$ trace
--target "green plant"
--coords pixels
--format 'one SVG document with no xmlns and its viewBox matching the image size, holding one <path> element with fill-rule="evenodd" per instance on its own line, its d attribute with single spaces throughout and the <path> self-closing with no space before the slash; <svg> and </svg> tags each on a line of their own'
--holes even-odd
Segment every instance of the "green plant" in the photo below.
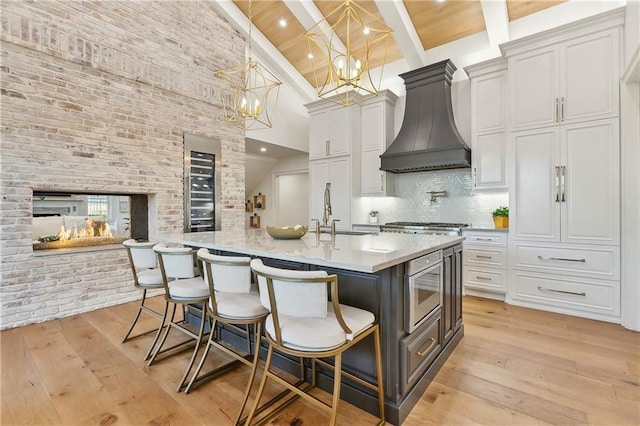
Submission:
<svg viewBox="0 0 640 426">
<path fill-rule="evenodd" d="M 379 212 L 376 210 L 372 210 L 369 212 L 369 216 L 373 217 L 377 217 L 377 216 Z"/>
<path fill-rule="evenodd" d="M 505 206 L 501 206 L 492 212 L 492 216 L 497 217 L 509 217 L 509 208 Z"/>
</svg>

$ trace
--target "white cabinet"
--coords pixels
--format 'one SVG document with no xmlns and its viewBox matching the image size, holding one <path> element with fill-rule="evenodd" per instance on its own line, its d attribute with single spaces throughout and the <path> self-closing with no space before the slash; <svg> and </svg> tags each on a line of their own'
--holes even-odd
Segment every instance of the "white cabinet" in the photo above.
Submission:
<svg viewBox="0 0 640 426">
<path fill-rule="evenodd" d="M 345 230 L 351 230 L 350 218 L 351 214 L 351 160 L 349 156 L 341 157 L 323 160 L 315 160 L 310 163 L 310 185 L 311 189 L 310 208 L 310 218 L 322 221 L 324 209 L 324 194 L 327 183 L 331 183 L 330 189 L 332 212 L 330 219 L 338 219 L 341 221 L 336 223 L 336 229 Z"/>
<path fill-rule="evenodd" d="M 351 214 L 351 206 L 353 197 L 360 194 L 360 105 L 354 105 L 350 107 L 343 107 L 327 101 L 317 101 L 306 105 L 310 114 L 309 181 L 309 218 L 322 220 L 324 209 L 324 194 L 327 183 L 331 183 L 330 190 L 332 212 L 328 223 L 334 219 L 338 219 L 336 228 L 342 230 L 350 230 L 352 221 Z"/>
<path fill-rule="evenodd" d="M 619 98 L 620 28 L 616 27 L 600 31 L 577 35 L 573 37 L 563 34 L 561 43 L 553 44 L 509 56 L 509 68 L 510 118 L 512 130 L 522 130 L 553 125 L 574 123 L 583 121 L 614 117 L 619 115 Z M 504 49 L 508 52 L 520 50 L 520 44 L 514 44 Z"/>
<path fill-rule="evenodd" d="M 471 80 L 471 115 L 472 137 L 472 162 L 473 184 L 474 190 L 495 189 L 507 189 L 505 161 L 506 133 L 507 124 L 506 119 L 507 85 L 507 61 L 503 58 L 499 58 L 465 68 Z"/>
<path fill-rule="evenodd" d="M 466 294 L 479 295 L 504 301 L 507 288 L 507 233 L 487 231 L 462 231 L 465 238 L 463 245 L 463 283 Z"/>
<path fill-rule="evenodd" d="M 353 130 L 353 125 L 359 121 L 359 107 L 344 107 L 322 101 L 307 105 L 310 114 L 309 129 L 310 127 L 309 159 L 317 159 L 350 154 L 354 137 L 359 132 Z"/>
<path fill-rule="evenodd" d="M 361 182 L 362 196 L 394 196 L 394 174 L 386 172 L 380 170 L 380 156 L 393 141 L 394 133 L 394 109 L 397 97 L 394 93 L 388 90 L 383 90 L 377 96 L 365 101 L 361 105 Z"/>
<path fill-rule="evenodd" d="M 619 244 L 620 233 L 619 210 L 619 128 L 617 119 L 609 119 L 548 128 L 512 133 L 515 173 L 510 195 L 513 237 L 520 240 L 592 244 Z"/>
</svg>

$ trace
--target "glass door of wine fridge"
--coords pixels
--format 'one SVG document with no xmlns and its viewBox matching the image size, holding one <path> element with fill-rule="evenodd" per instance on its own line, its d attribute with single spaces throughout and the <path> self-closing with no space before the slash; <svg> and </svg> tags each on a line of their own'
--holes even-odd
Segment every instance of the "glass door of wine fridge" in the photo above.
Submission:
<svg viewBox="0 0 640 426">
<path fill-rule="evenodd" d="M 185 134 L 185 177 L 185 232 L 199 232 L 220 230 L 220 209 L 219 204 L 220 196 L 220 170 L 219 166 L 220 152 L 220 143 L 214 139 Z"/>
</svg>

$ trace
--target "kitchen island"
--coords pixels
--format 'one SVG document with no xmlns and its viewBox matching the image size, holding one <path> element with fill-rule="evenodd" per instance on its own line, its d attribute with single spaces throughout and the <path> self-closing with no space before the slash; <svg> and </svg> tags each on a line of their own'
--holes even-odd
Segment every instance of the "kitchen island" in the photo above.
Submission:
<svg viewBox="0 0 640 426">
<path fill-rule="evenodd" d="M 161 237 L 163 241 L 208 249 L 215 254 L 228 255 L 244 255 L 261 258 L 266 265 L 288 269 L 309 270 L 321 269 L 338 276 L 340 303 L 355 306 L 373 312 L 380 324 L 382 344 L 385 397 L 385 411 L 388 422 L 398 425 L 404 420 L 463 335 L 461 274 L 463 237 L 454 236 L 385 233 L 361 235 L 337 235 L 309 233 L 299 240 L 274 240 L 262 229 L 248 229 L 243 231 L 224 231 L 180 234 Z M 411 294 L 407 288 L 410 261 L 426 255 L 438 265 L 440 287 L 436 291 L 437 305 L 417 323 L 410 323 Z M 369 381 L 375 381 L 375 367 L 373 343 L 366 339 L 344 355 L 343 364 L 346 370 Z M 377 414 L 377 398 L 368 388 L 344 380 L 341 398 L 367 411 Z M 330 392 L 332 388 L 332 374 L 330 370 L 320 370 L 317 385 Z M 277 366 L 293 373 L 297 372 L 297 360 L 281 356 Z M 222 330 L 223 338 L 239 345 L 241 337 L 229 330 Z"/>
</svg>

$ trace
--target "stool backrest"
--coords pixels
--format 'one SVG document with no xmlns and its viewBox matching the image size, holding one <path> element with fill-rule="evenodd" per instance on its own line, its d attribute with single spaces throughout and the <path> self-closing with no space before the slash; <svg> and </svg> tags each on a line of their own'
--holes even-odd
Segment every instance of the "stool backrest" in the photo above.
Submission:
<svg viewBox="0 0 640 426">
<path fill-rule="evenodd" d="M 251 278 L 250 257 L 226 256 L 212 255 L 206 248 L 200 248 L 197 253 L 198 257 L 203 263 L 203 274 L 206 282 L 213 286 L 212 290 L 230 293 L 249 293 L 251 288 Z M 210 269 L 213 280 L 209 281 L 209 271 Z"/>
<path fill-rule="evenodd" d="M 192 278 L 196 276 L 195 270 L 194 268 L 196 259 L 195 255 L 196 251 L 188 247 L 170 247 L 163 243 L 158 243 L 152 248 L 158 255 L 161 267 L 167 278 L 180 279 Z"/>
<path fill-rule="evenodd" d="M 259 286 L 261 303 L 273 313 L 270 300 L 274 300 L 278 314 L 305 318 L 324 318 L 327 314 L 327 305 L 328 299 L 327 280 L 328 274 L 324 271 L 302 271 L 288 270 L 266 266 L 260 259 L 252 259 L 251 268 L 256 274 Z"/>
<path fill-rule="evenodd" d="M 155 242 L 138 242 L 133 239 L 128 239 L 123 242 L 123 244 L 128 250 L 132 264 L 135 269 L 151 269 L 157 267 L 157 257 L 153 249 Z"/>
</svg>

